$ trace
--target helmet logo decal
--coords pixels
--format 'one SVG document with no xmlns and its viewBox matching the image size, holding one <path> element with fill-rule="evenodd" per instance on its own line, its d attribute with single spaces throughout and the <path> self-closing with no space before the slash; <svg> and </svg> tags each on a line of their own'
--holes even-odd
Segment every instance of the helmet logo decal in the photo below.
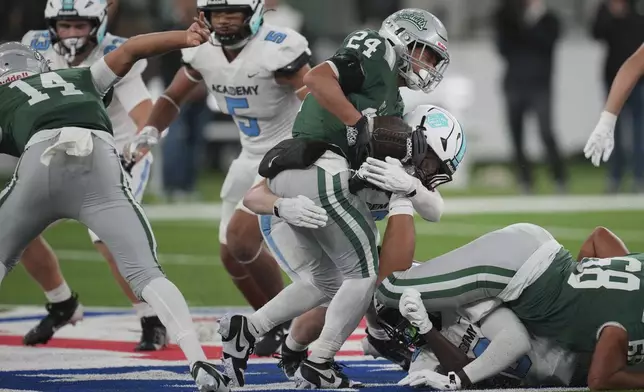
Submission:
<svg viewBox="0 0 644 392">
<path fill-rule="evenodd" d="M 73 10 L 74 8 L 74 0 L 63 0 L 62 5 L 62 9 L 65 10 Z"/>
<path fill-rule="evenodd" d="M 427 24 L 428 22 L 426 18 L 420 13 L 412 11 L 402 11 L 396 15 L 394 21 L 403 20 L 410 22 L 420 31 L 424 31 L 427 30 Z"/>
<path fill-rule="evenodd" d="M 441 112 L 434 112 L 436 113 L 432 113 L 427 116 L 427 124 L 432 128 L 441 128 L 449 126 L 449 121 L 445 114 Z"/>
</svg>

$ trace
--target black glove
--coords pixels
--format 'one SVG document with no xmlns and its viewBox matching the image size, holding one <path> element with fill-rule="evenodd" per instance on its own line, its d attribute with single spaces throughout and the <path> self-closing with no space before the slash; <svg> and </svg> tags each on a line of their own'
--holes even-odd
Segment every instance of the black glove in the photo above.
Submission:
<svg viewBox="0 0 644 392">
<path fill-rule="evenodd" d="M 349 161 L 352 169 L 357 171 L 362 163 L 370 156 L 371 152 L 370 139 L 371 137 L 370 122 L 367 116 L 362 116 L 356 124 L 352 126 L 347 126 L 347 139 L 349 147 Z"/>
<path fill-rule="evenodd" d="M 412 133 L 411 137 L 412 141 L 412 152 L 411 163 L 418 169 L 421 165 L 421 164 L 427 155 L 429 148 L 426 137 L 424 133 L 426 130 L 423 126 L 418 126 Z"/>
<path fill-rule="evenodd" d="M 126 160 L 122 155 L 119 155 L 120 161 L 122 166 L 126 173 L 131 175 L 131 171 L 133 167 L 135 164 L 134 160 L 129 160 L 131 161 Z"/>
</svg>

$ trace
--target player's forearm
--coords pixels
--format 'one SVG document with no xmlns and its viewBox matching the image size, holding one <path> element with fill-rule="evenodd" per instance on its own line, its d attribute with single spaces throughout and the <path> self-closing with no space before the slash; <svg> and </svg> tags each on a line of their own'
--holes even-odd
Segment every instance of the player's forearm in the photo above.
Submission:
<svg viewBox="0 0 644 392">
<path fill-rule="evenodd" d="M 619 115 L 632 90 L 644 73 L 644 44 L 633 55 L 626 60 L 620 68 L 614 80 L 609 93 L 605 107 L 605 111 L 615 115 Z"/>
<path fill-rule="evenodd" d="M 296 91 L 296 96 L 302 101 L 304 100 L 306 96 L 310 91 L 308 87 L 307 86 L 303 86 Z"/>
<path fill-rule="evenodd" d="M 626 368 L 616 372 L 609 376 L 604 378 L 588 378 L 588 386 L 592 391 L 599 390 L 628 390 L 644 388 L 644 372 L 632 370 L 627 370 Z"/>
<path fill-rule="evenodd" d="M 130 38 L 117 49 L 105 56 L 105 60 L 108 66 L 116 75 L 121 77 L 125 76 L 136 62 L 141 59 L 152 57 L 172 51 L 190 47 L 186 31 L 169 31 L 164 32 L 145 34 L 140 35 Z"/>
<path fill-rule="evenodd" d="M 388 217 L 387 224 L 380 253 L 379 274 L 378 284 L 393 272 L 406 270 L 411 267 L 413 260 L 415 245 L 415 232 L 413 215 L 403 214 Z"/>
<path fill-rule="evenodd" d="M 274 212 L 274 206 L 279 197 L 272 193 L 267 185 L 266 180 L 264 180 L 252 187 L 244 196 L 243 203 L 249 210 L 259 215 L 272 215 Z"/>
<path fill-rule="evenodd" d="M 426 334 L 422 335 L 423 339 L 428 345 L 437 357 L 444 372 L 458 371 L 464 368 L 470 361 L 469 357 L 461 350 L 453 344 L 437 330 L 434 328 Z M 461 382 L 469 384 L 469 378 L 465 380 L 461 379 Z"/>
<path fill-rule="evenodd" d="M 319 104 L 345 124 L 351 126 L 355 125 L 360 119 L 362 115 L 351 103 L 346 97 L 331 67 L 328 64 L 324 63 L 317 66 L 304 76 L 304 82 L 313 96 Z"/>
<path fill-rule="evenodd" d="M 166 129 L 175 119 L 179 113 L 179 104 L 174 102 L 173 100 L 162 96 L 157 99 L 145 124 L 145 125 L 154 127 L 160 131 Z"/>
</svg>

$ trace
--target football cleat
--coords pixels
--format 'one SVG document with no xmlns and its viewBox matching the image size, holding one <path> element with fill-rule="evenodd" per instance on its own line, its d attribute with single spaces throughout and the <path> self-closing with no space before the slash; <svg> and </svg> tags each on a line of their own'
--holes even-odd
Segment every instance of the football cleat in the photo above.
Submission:
<svg viewBox="0 0 644 392">
<path fill-rule="evenodd" d="M 300 366 L 302 362 L 307 358 L 307 350 L 299 351 L 294 351 L 290 349 L 284 344 L 282 344 L 280 360 L 277 366 L 282 369 L 284 373 L 289 380 L 293 380 L 295 376 L 296 371 Z"/>
<path fill-rule="evenodd" d="M 198 361 L 193 364 L 190 372 L 198 388 L 199 392 L 229 392 L 230 390 L 229 386 L 230 380 L 227 376 L 223 374 L 216 368 L 214 364 L 202 361 Z"/>
<path fill-rule="evenodd" d="M 225 315 L 219 322 L 219 333 L 222 338 L 223 364 L 226 375 L 231 379 L 232 386 L 244 386 L 245 382 L 244 373 L 247 367 L 249 356 L 253 353 L 256 337 L 250 332 L 250 326 L 246 317 L 241 315 Z"/>
<path fill-rule="evenodd" d="M 350 380 L 341 370 L 340 365 L 332 361 L 320 364 L 312 362 L 308 360 L 304 360 L 298 369 L 295 374 L 295 383 L 297 389 L 329 389 L 352 388 L 359 388 L 365 386 L 361 383 Z"/>
<path fill-rule="evenodd" d="M 254 354 L 261 357 L 267 357 L 277 352 L 284 340 L 290 326 L 290 321 L 281 325 L 277 326 L 267 333 L 255 344 Z"/>
<path fill-rule="evenodd" d="M 379 340 L 370 335 L 368 330 L 366 330 L 367 336 L 361 340 L 364 354 L 373 356 L 375 358 L 381 357 L 386 359 L 397 365 L 401 366 L 404 371 L 408 371 L 411 364 L 412 356 L 410 349 L 401 342 L 393 339 L 389 340 Z"/>
<path fill-rule="evenodd" d="M 83 318 L 83 307 L 78 300 L 78 294 L 72 293 L 71 297 L 63 302 L 55 303 L 47 303 L 46 308 L 48 315 L 43 318 L 38 325 L 31 329 L 23 338 L 23 344 L 31 346 L 38 344 L 46 344 L 53 336 L 56 331 L 68 324 L 74 325 Z"/>
<path fill-rule="evenodd" d="M 168 339 L 166 327 L 161 323 L 160 319 L 156 316 L 150 317 L 142 317 L 140 321 L 142 329 L 142 333 L 140 341 L 134 350 L 137 351 L 157 351 L 167 346 L 169 339 Z"/>
</svg>

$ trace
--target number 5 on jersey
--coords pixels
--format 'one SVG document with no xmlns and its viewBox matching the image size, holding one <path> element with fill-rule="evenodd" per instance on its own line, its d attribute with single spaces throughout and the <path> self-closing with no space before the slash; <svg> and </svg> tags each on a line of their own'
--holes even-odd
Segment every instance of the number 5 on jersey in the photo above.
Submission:
<svg viewBox="0 0 644 392">
<path fill-rule="evenodd" d="M 260 135 L 259 121 L 255 118 L 244 117 L 237 112 L 238 110 L 249 109 L 248 98 L 237 98 L 225 97 L 228 113 L 233 116 L 241 132 L 250 137 L 255 137 Z"/>
</svg>

